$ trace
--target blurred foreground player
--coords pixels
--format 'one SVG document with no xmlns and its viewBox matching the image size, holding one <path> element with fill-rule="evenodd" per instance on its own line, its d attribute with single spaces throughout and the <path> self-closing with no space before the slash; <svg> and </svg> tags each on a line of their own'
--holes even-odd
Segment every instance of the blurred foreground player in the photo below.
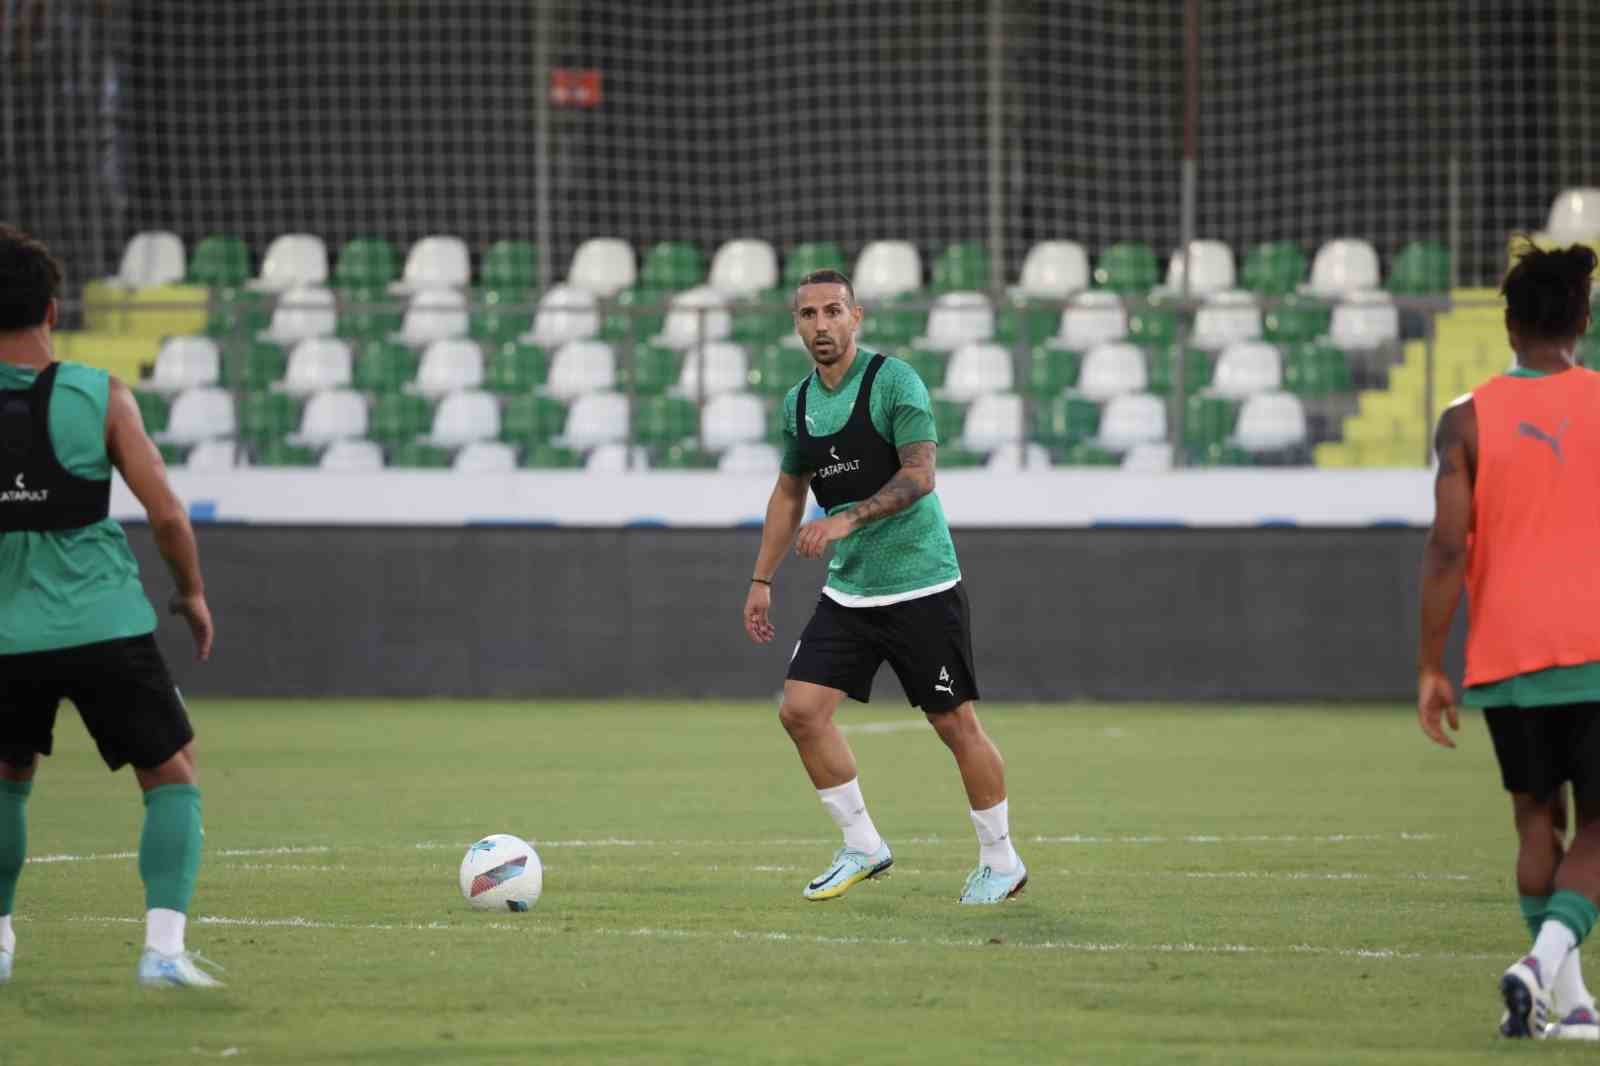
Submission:
<svg viewBox="0 0 1600 1066">
<path fill-rule="evenodd" d="M 1442 667 L 1445 641 L 1464 583 L 1469 600 L 1465 704 L 1483 708 L 1519 836 L 1516 876 L 1522 914 L 1534 939 L 1529 952 L 1505 971 L 1499 986 L 1507 1010 L 1500 1029 L 1504 1036 L 1600 1040 L 1594 1001 L 1583 983 L 1578 947 L 1596 923 L 1600 884 L 1600 564 L 1600 375 L 1576 365 L 1577 342 L 1589 325 L 1590 280 L 1597 258 L 1588 248 L 1577 246 L 1557 251 L 1529 250 L 1503 281 L 1507 329 L 1516 365 L 1447 408 L 1437 427 L 1436 517 L 1424 552 L 1418 702 L 1420 728 L 1439 745 L 1454 747 L 1440 720 L 1459 728 L 1453 693 Z M 1571 781 L 1577 833 L 1565 846 L 1566 814 L 1561 788 Z M 1552 997 L 1562 1015 L 1550 1023 Z"/>
<path fill-rule="evenodd" d="M 967 601 L 950 534 L 935 489 L 936 432 L 927 388 L 908 363 L 858 349 L 855 335 L 863 316 L 847 276 L 827 269 L 803 277 L 792 300 L 795 324 L 816 368 L 786 395 L 782 471 L 770 498 L 744 616 L 747 632 L 758 644 L 772 641 L 771 579 L 792 544 L 801 557 L 816 558 L 835 545 L 823 593 L 790 661 L 779 715 L 825 808 L 843 832 L 844 844 L 802 894 L 810 900 L 829 900 L 892 866 L 892 855 L 866 811 L 852 751 L 832 720 L 844 696 L 867 702 L 876 670 L 887 659 L 914 706 L 920 707 L 957 760 L 979 841 L 979 860 L 958 898 L 965 904 L 998 904 L 1022 891 L 1028 875 L 1010 840 L 1003 760 L 978 720 Z M 802 527 L 808 486 L 828 516 Z"/>
<path fill-rule="evenodd" d="M 26 807 L 40 755 L 50 753 L 58 703 L 70 698 L 110 769 L 131 763 L 146 806 L 138 866 L 146 889 L 147 929 L 136 976 L 141 984 L 210 987 L 220 983 L 199 968 L 184 946 L 186 913 L 195 885 L 201 850 L 201 803 L 195 775 L 192 727 L 153 637 L 157 618 L 140 585 L 137 566 L 120 526 L 108 517 L 113 465 L 147 512 L 155 540 L 178 585 L 170 608 L 188 620 L 200 660 L 211 653 L 212 629 L 192 530 L 129 389 L 102 370 L 53 360 L 51 334 L 57 320 L 61 269 L 44 246 L 13 227 L 0 225 L 0 982 L 11 978 L 16 941 L 12 926 L 13 903 L 26 852 Z"/>
</svg>

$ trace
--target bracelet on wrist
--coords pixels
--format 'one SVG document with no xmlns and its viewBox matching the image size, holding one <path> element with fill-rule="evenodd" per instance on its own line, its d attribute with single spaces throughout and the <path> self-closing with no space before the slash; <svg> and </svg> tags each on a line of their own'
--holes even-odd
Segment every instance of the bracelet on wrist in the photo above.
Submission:
<svg viewBox="0 0 1600 1066">
<path fill-rule="evenodd" d="M 758 583 L 769 587 L 773 584 L 771 580 L 752 576 L 751 581 L 753 583 Z"/>
</svg>

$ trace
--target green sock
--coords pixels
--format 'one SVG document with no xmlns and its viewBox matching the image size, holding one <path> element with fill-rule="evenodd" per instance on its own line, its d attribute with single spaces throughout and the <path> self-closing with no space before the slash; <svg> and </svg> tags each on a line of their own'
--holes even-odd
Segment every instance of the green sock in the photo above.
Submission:
<svg viewBox="0 0 1600 1066">
<path fill-rule="evenodd" d="M 13 913 L 16 888 L 24 866 L 27 843 L 26 806 L 33 782 L 17 782 L 0 780 L 0 915 L 9 915 Z"/>
<path fill-rule="evenodd" d="M 1546 919 L 1559 921 L 1572 932 L 1578 945 L 1582 944 L 1600 917 L 1600 909 L 1584 895 L 1569 890 L 1555 892 L 1549 899 L 1546 914 Z"/>
<path fill-rule="evenodd" d="M 1550 896 L 1531 896 L 1519 895 L 1519 908 L 1532 938 L 1536 939 L 1544 921 L 1550 900 Z"/>
<path fill-rule="evenodd" d="M 139 851 L 139 871 L 146 888 L 146 909 L 164 908 L 186 913 L 195 888 L 201 853 L 202 833 L 200 790 L 194 785 L 175 784 L 156 787 L 144 793 L 146 811 Z"/>
</svg>

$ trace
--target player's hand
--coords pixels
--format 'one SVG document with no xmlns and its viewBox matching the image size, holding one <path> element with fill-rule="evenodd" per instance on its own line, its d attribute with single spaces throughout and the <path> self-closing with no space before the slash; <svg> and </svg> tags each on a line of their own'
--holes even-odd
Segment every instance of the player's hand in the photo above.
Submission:
<svg viewBox="0 0 1600 1066">
<path fill-rule="evenodd" d="M 751 639 L 758 644 L 764 644 L 774 640 L 775 630 L 769 619 L 771 600 L 771 590 L 769 586 L 758 582 L 751 582 L 743 614 L 745 628 Z"/>
<path fill-rule="evenodd" d="M 169 613 L 183 617 L 188 625 L 195 643 L 197 660 L 203 662 L 209 659 L 213 643 L 214 629 L 209 608 L 203 595 L 185 596 L 174 593 L 169 602 Z"/>
<path fill-rule="evenodd" d="M 816 558 L 821 556 L 829 544 L 846 536 L 852 531 L 853 526 L 847 514 L 831 516 L 802 526 L 798 533 L 795 550 L 798 556 L 808 558 Z"/>
<path fill-rule="evenodd" d="M 1418 689 L 1418 719 L 1420 728 L 1432 741 L 1446 748 L 1456 748 L 1455 742 L 1445 731 L 1440 719 L 1447 721 L 1451 731 L 1459 731 L 1459 716 L 1451 683 L 1441 671 L 1429 668 L 1419 672 Z"/>
</svg>

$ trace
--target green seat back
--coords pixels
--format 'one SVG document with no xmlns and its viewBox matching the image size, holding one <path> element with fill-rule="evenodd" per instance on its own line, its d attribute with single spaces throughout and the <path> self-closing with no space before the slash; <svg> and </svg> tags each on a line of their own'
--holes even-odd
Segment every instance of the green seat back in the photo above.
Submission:
<svg viewBox="0 0 1600 1066">
<path fill-rule="evenodd" d="M 1207 466 L 1253 466 L 1252 456 L 1235 445 L 1222 442 L 1217 442 L 1191 453 L 1190 458 L 1196 465 Z"/>
<path fill-rule="evenodd" d="M 1305 256 L 1297 244 L 1290 242 L 1267 242 L 1253 246 L 1247 254 L 1241 273 L 1242 287 L 1260 295 L 1284 295 L 1294 292 L 1306 274 L 1307 264 Z"/>
<path fill-rule="evenodd" d="M 664 392 L 678 379 L 679 369 L 677 354 L 669 348 L 649 345 L 641 342 L 633 347 L 631 373 L 632 387 L 638 395 L 656 395 Z M 624 384 L 629 379 L 625 375 Z"/>
<path fill-rule="evenodd" d="M 269 327 L 271 315 L 271 295 L 237 288 L 235 289 L 213 289 L 212 301 L 205 328 L 206 334 L 220 341 L 252 338 Z"/>
<path fill-rule="evenodd" d="M 701 284 L 707 276 L 707 266 L 704 256 L 696 245 L 685 241 L 663 241 L 652 245 L 646 253 L 639 274 L 639 285 L 644 288 L 666 292 L 680 291 Z"/>
<path fill-rule="evenodd" d="M 535 286 L 537 279 L 537 250 L 531 242 L 510 239 L 497 241 L 488 248 L 483 257 L 480 270 L 480 281 L 484 288 L 515 294 L 520 298 Z"/>
<path fill-rule="evenodd" d="M 189 284 L 202 285 L 214 288 L 233 288 L 241 285 L 251 277 L 251 270 L 248 250 L 242 238 L 226 235 L 213 235 L 205 238 L 197 245 L 190 259 L 186 279 Z"/>
<path fill-rule="evenodd" d="M 937 456 L 937 466 L 943 469 L 950 469 L 980 467 L 986 462 L 987 456 L 982 452 L 973 451 L 958 445 L 939 445 Z"/>
<path fill-rule="evenodd" d="M 503 345 L 495 351 L 487 369 L 484 387 L 491 391 L 512 394 L 529 392 L 546 381 L 548 373 L 549 355 L 543 347 L 513 341 Z"/>
<path fill-rule="evenodd" d="M 1067 389 L 1076 384 L 1080 368 L 1081 358 L 1078 353 L 1063 349 L 1046 348 L 1034 348 L 1029 365 L 1026 391 L 1040 400 L 1047 400 L 1059 396 Z"/>
<path fill-rule="evenodd" d="M 601 338 L 613 342 L 626 340 L 630 335 L 638 342 L 644 342 L 660 333 L 665 321 L 664 305 L 671 295 L 670 291 L 637 286 L 619 292 L 612 300 L 602 320 Z"/>
<path fill-rule="evenodd" d="M 1386 287 L 1392 293 L 1404 295 L 1434 295 L 1449 292 L 1451 267 L 1449 250 L 1443 244 L 1433 241 L 1416 241 L 1407 244 L 1399 251 L 1391 267 Z"/>
<path fill-rule="evenodd" d="M 1147 292 L 1159 283 L 1159 266 L 1154 251 L 1147 245 L 1137 242 L 1120 242 L 1107 247 L 1102 253 L 1093 273 L 1095 284 L 1100 288 L 1122 294 L 1139 294 Z"/>
<path fill-rule="evenodd" d="M 990 282 L 990 262 L 987 250 L 983 245 L 971 242 L 948 245 L 939 255 L 932 265 L 932 289 L 937 293 L 972 290 L 988 290 Z"/>
<path fill-rule="evenodd" d="M 223 356 L 224 382 L 230 388 L 248 390 L 262 390 L 285 377 L 288 356 L 280 346 L 270 341 L 253 339 L 227 349 Z"/>
<path fill-rule="evenodd" d="M 170 414 L 169 402 L 159 393 L 135 390 L 134 394 L 146 431 L 153 434 L 164 431 L 168 425 Z"/>
<path fill-rule="evenodd" d="M 1070 447 L 1094 435 L 1098 429 L 1101 411 L 1097 404 L 1081 397 L 1059 394 L 1052 399 L 1040 403 L 1035 407 L 1034 424 L 1034 439 L 1050 448 Z"/>
<path fill-rule="evenodd" d="M 552 397 L 529 395 L 518 395 L 507 400 L 502 412 L 500 434 L 501 440 L 531 448 L 545 443 L 563 431 L 567 416 L 566 406 Z"/>
<path fill-rule="evenodd" d="M 255 461 L 257 465 L 271 467 L 305 467 L 314 466 L 317 461 L 317 454 L 312 448 L 300 445 L 294 445 L 282 439 L 274 439 L 258 444 L 255 453 Z"/>
<path fill-rule="evenodd" d="M 749 304 L 736 308 L 732 316 L 731 339 L 736 342 L 748 345 L 761 345 L 781 338 L 794 329 L 793 318 L 786 304 L 783 289 L 771 289 L 763 292 L 752 299 Z"/>
<path fill-rule="evenodd" d="M 170 442 L 164 442 L 157 445 L 165 465 L 174 466 L 182 464 L 186 455 L 189 445 L 182 445 Z"/>
<path fill-rule="evenodd" d="M 938 389 L 944 384 L 948 362 L 948 353 L 926 349 L 913 349 L 899 353 L 905 362 L 909 363 L 930 390 Z"/>
<path fill-rule="evenodd" d="M 1578 364 L 1591 369 L 1600 369 L 1600 333 L 1592 331 L 1580 339 L 1577 354 Z"/>
<path fill-rule="evenodd" d="M 468 335 L 484 344 L 493 346 L 516 340 L 531 329 L 535 310 L 524 294 L 502 289 L 485 289 L 481 295 L 481 306 L 471 313 Z"/>
<path fill-rule="evenodd" d="M 1237 419 L 1239 405 L 1237 401 L 1210 395 L 1196 395 L 1188 398 L 1186 404 L 1184 434 L 1185 442 L 1191 454 L 1197 454 L 1223 442 L 1232 432 Z"/>
<path fill-rule="evenodd" d="M 417 353 L 397 341 L 382 340 L 368 344 L 353 368 L 354 386 L 358 389 L 376 393 L 396 393 L 416 378 L 419 359 Z"/>
<path fill-rule="evenodd" d="M 449 468 L 451 461 L 451 453 L 446 449 L 418 440 L 412 439 L 401 443 L 395 447 L 388 465 L 393 467 L 419 469 L 436 469 Z"/>
<path fill-rule="evenodd" d="M 402 323 L 402 312 L 397 302 L 392 299 L 385 288 L 348 288 L 343 292 L 336 328 L 336 336 L 356 342 L 376 341 L 386 338 L 399 331 Z"/>
<path fill-rule="evenodd" d="M 634 420 L 634 433 L 636 442 L 650 446 L 668 446 L 696 436 L 698 431 L 698 413 L 693 403 L 681 397 L 671 396 L 651 396 L 640 398 L 635 407 Z"/>
<path fill-rule="evenodd" d="M 523 463 L 524 468 L 548 468 L 569 469 L 582 467 L 583 457 L 580 452 L 546 443 L 538 443 L 528 447 Z"/>
<path fill-rule="evenodd" d="M 652 464 L 654 468 L 671 469 L 711 469 L 717 466 L 717 456 L 713 453 L 703 451 L 691 442 L 674 444 L 661 451 L 657 460 Z"/>
<path fill-rule="evenodd" d="M 299 412 L 296 398 L 286 393 L 267 391 L 244 393 L 238 404 L 238 434 L 241 439 L 258 446 L 279 440 L 295 430 L 298 423 Z"/>
<path fill-rule="evenodd" d="M 1314 298 L 1290 295 L 1281 302 L 1267 308 L 1263 312 L 1263 338 L 1281 345 L 1313 340 L 1327 334 L 1331 319 L 1331 311 L 1327 306 Z"/>
<path fill-rule="evenodd" d="M 966 412 L 966 405 L 956 401 L 938 398 L 933 398 L 932 403 L 936 431 L 940 442 L 953 442 L 960 439 L 964 431 Z"/>
<path fill-rule="evenodd" d="M 1144 307 L 1130 313 L 1128 321 L 1128 341 L 1145 346 L 1170 345 L 1176 337 L 1178 326 L 1178 312 L 1157 307 Z"/>
<path fill-rule="evenodd" d="M 429 430 L 431 423 L 431 412 L 427 401 L 420 395 L 401 392 L 390 392 L 378 396 L 369 416 L 368 436 L 389 448 L 411 440 Z"/>
<path fill-rule="evenodd" d="M 1113 467 L 1120 466 L 1121 457 L 1087 442 L 1079 442 L 1065 449 L 1063 456 L 1063 464 L 1075 466 Z"/>
<path fill-rule="evenodd" d="M 362 237 L 349 240 L 342 248 L 337 258 L 333 279 L 335 287 L 368 290 L 386 288 L 398 275 L 398 260 L 395 248 L 387 241 L 380 238 Z"/>
<path fill-rule="evenodd" d="M 1148 373 L 1148 391 L 1165 396 L 1173 388 L 1175 345 L 1157 345 L 1146 350 Z M 1184 368 L 1184 395 L 1192 394 L 1204 388 L 1210 383 L 1213 367 L 1206 353 L 1197 349 L 1189 349 L 1185 351 Z"/>
<path fill-rule="evenodd" d="M 839 245 L 832 241 L 819 241 L 798 244 L 789 252 L 784 264 L 782 279 L 785 290 L 793 290 L 804 276 L 815 271 L 829 269 L 844 271 L 846 264 L 844 253 Z"/>
<path fill-rule="evenodd" d="M 1055 334 L 1062 314 L 1053 308 L 1023 305 L 1000 307 L 996 317 L 996 342 L 1008 345 L 1020 340 L 1030 348 L 1042 343 Z"/>
<path fill-rule="evenodd" d="M 888 303 L 867 309 L 858 340 L 870 346 L 899 347 L 924 334 L 928 311 L 902 305 L 927 302 L 926 293 L 909 293 L 896 298 Z"/>
</svg>

